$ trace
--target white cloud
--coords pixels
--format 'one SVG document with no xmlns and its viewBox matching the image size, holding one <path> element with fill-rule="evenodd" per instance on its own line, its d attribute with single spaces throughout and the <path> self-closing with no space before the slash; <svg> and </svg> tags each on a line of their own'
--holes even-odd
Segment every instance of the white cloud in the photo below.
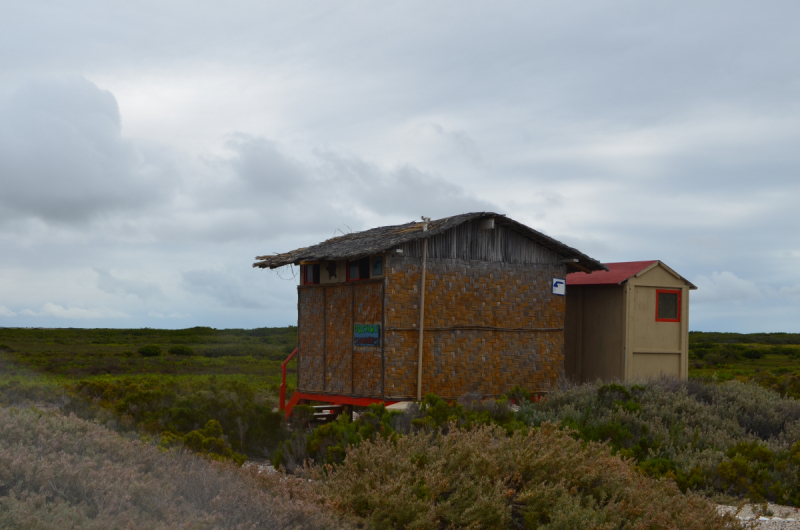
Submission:
<svg viewBox="0 0 800 530">
<path fill-rule="evenodd" d="M 486 209 L 502 212 L 604 261 L 662 259 L 686 277 L 700 279 L 692 314 L 707 329 L 732 329 L 759 304 L 782 308 L 769 316 L 774 326 L 797 331 L 800 314 L 796 272 L 800 266 L 800 227 L 795 204 L 800 193 L 800 112 L 795 65 L 800 61 L 799 3 L 703 2 L 647 3 L 618 0 L 570 4 L 512 1 L 504 4 L 410 1 L 390 4 L 329 3 L 313 12 L 297 3 L 256 2 L 198 3 L 189 11 L 154 3 L 145 16 L 123 2 L 98 12 L 94 3 L 55 0 L 44 18 L 36 3 L 24 2 L 4 15 L 0 49 L 16 50 L 0 58 L 0 299 L 24 325 L 70 325 L 65 315 L 84 315 L 83 325 L 106 325 L 108 310 L 132 316 L 125 325 L 147 325 L 156 313 L 163 322 L 210 325 L 286 324 L 296 316 L 296 291 L 272 272 L 248 270 L 254 256 L 318 243 L 339 228 L 348 230 Z"/>
<path fill-rule="evenodd" d="M 734 273 L 728 271 L 718 272 L 714 271 L 710 276 L 698 275 L 693 282 L 699 289 L 691 295 L 692 302 L 700 303 L 719 302 L 737 302 L 760 299 L 765 297 L 754 282 L 737 277 Z"/>
<path fill-rule="evenodd" d="M 12 317 L 17 316 L 17 314 L 6 307 L 4 306 L 0 306 L 0 316 L 7 317 Z"/>
<path fill-rule="evenodd" d="M 39 317 L 53 317 L 61 319 L 82 319 L 125 318 L 129 316 L 123 312 L 112 309 L 104 308 L 96 308 L 88 309 L 72 306 L 66 308 L 60 305 L 49 302 L 43 305 L 40 311 L 36 312 L 29 309 L 23 309 L 19 315 Z"/>
<path fill-rule="evenodd" d="M 0 182 L 4 190 L 0 198 L 0 220 L 32 216 L 53 221 L 73 223 L 89 220 L 100 214 L 142 209 L 170 195 L 169 164 L 150 156 L 147 150 L 122 137 L 120 113 L 114 95 L 79 76 L 38 78 L 24 83 L 9 97 L 0 99 Z"/>
</svg>

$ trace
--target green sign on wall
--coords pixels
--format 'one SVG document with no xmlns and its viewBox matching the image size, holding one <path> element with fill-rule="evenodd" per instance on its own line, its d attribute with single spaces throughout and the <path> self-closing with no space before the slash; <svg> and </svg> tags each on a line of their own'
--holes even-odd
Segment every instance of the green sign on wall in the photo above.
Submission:
<svg viewBox="0 0 800 530">
<path fill-rule="evenodd" d="M 357 347 L 380 347 L 380 324 L 355 324 L 354 329 L 354 345 Z"/>
</svg>

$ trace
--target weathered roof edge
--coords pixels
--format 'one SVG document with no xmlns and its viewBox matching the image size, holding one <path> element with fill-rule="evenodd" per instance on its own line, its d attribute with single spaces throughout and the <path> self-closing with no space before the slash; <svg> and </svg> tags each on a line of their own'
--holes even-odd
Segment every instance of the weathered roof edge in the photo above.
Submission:
<svg viewBox="0 0 800 530">
<path fill-rule="evenodd" d="M 412 222 L 401 225 L 385 226 L 348 234 L 332 238 L 318 244 L 275 255 L 257 256 L 253 267 L 273 269 L 279 267 L 292 264 L 296 265 L 303 261 L 354 259 L 386 251 L 399 245 L 427 237 L 432 237 L 475 219 L 494 218 L 497 224 L 515 232 L 530 240 L 563 256 L 572 267 L 582 270 L 608 270 L 603 264 L 573 248 L 504 215 L 491 212 L 473 212 L 434 220 L 429 223 L 427 231 L 423 231 L 423 222 Z"/>
</svg>

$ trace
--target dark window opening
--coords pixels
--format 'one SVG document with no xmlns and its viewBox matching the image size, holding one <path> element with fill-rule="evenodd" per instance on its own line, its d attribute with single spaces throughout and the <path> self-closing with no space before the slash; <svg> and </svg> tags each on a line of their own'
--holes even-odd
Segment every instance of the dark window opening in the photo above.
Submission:
<svg viewBox="0 0 800 530">
<path fill-rule="evenodd" d="M 372 260 L 372 276 L 383 276 L 383 262 L 382 257 L 373 257 Z"/>
<path fill-rule="evenodd" d="M 370 258 L 362 258 L 358 260 L 348 261 L 348 274 L 347 281 L 366 280 L 370 279 Z"/>
<path fill-rule="evenodd" d="M 320 283 L 320 264 L 314 264 L 312 265 L 305 265 L 301 266 L 301 274 L 304 285 L 311 285 Z"/>
<path fill-rule="evenodd" d="M 656 290 L 656 321 L 667 322 L 680 322 L 681 291 L 675 290 Z"/>
</svg>

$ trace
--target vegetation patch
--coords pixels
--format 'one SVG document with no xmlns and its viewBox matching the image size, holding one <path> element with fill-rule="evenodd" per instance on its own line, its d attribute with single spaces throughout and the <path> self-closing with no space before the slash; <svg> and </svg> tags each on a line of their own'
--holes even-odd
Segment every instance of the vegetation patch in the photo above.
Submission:
<svg viewBox="0 0 800 530">
<path fill-rule="evenodd" d="M 498 426 L 483 426 L 468 430 L 450 429 L 447 433 L 422 431 L 395 438 L 381 437 L 349 448 L 343 463 L 316 471 L 315 475 L 339 509 L 348 514 L 362 518 L 377 529 L 431 528 L 544 529 L 590 528 L 705 529 L 742 528 L 731 516 L 719 517 L 715 507 L 698 495 L 681 493 L 672 481 L 651 479 L 636 471 L 628 462 L 612 455 L 608 447 L 599 443 L 582 443 L 554 425 L 545 423 L 541 427 L 516 431 L 511 434 Z"/>
<path fill-rule="evenodd" d="M 290 498 L 287 492 L 303 493 L 303 485 L 286 478 L 280 483 L 276 479 L 246 472 L 233 465 L 209 461 L 181 451 L 165 451 L 137 440 L 126 439 L 100 425 L 68 416 L 46 413 L 32 409 L 0 408 L 0 527 L 48 529 L 167 528 L 334 529 L 348 527 L 329 512 L 324 512 L 308 493 Z"/>
<path fill-rule="evenodd" d="M 147 439 L 161 440 L 164 446 L 183 445 L 209 457 L 228 459 L 241 463 L 245 455 L 264 458 L 287 435 L 280 414 L 275 412 L 280 374 L 280 360 L 285 359 L 284 350 L 296 347 L 296 327 L 250 330 L 218 330 L 202 327 L 183 330 L 23 329 L 1 328 L 0 337 L 0 404 L 8 405 L 33 403 L 41 406 L 56 407 L 85 419 L 92 419 L 123 433 L 135 433 Z M 289 371 L 289 393 L 293 390 L 297 363 L 292 361 Z M 225 347 L 231 356 L 209 356 L 202 353 Z"/>
<path fill-rule="evenodd" d="M 588 384 L 553 393 L 543 403 L 523 403 L 517 415 L 518 419 L 533 426 L 552 421 L 570 429 L 583 440 L 607 442 L 614 453 L 633 460 L 650 476 L 672 478 L 682 491 L 692 490 L 722 498 L 747 498 L 757 502 L 767 500 L 781 504 L 800 505 L 800 405 L 795 399 L 782 397 L 777 393 L 757 384 L 733 381 L 717 384 L 705 384 L 696 380 L 683 381 L 664 378 L 640 384 Z"/>
</svg>

